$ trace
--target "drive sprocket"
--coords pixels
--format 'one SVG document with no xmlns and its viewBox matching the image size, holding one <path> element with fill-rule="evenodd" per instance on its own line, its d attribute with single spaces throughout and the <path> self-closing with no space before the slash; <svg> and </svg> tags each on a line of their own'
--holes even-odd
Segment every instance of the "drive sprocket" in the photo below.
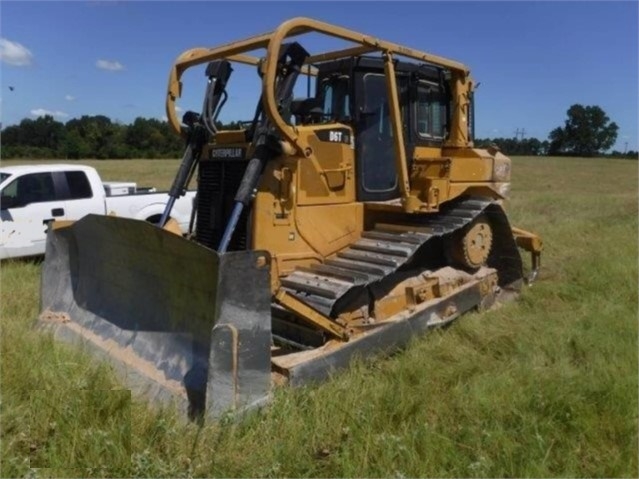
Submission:
<svg viewBox="0 0 639 479">
<path fill-rule="evenodd" d="M 472 223 L 453 234 L 449 244 L 448 252 L 452 261 L 461 266 L 471 269 L 476 269 L 486 264 L 491 250 L 493 239 L 492 229 L 486 215 L 482 214 L 473 220 Z"/>
</svg>

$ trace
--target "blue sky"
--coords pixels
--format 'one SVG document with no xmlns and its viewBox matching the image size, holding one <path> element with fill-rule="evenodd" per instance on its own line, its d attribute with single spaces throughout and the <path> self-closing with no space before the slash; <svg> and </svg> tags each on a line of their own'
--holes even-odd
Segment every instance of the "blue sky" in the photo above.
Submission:
<svg viewBox="0 0 639 479">
<path fill-rule="evenodd" d="M 51 111 L 61 122 L 85 114 L 103 114 L 127 124 L 138 116 L 163 118 L 168 73 L 174 59 L 184 50 L 198 46 L 213 46 L 271 30 L 282 21 L 292 16 L 308 16 L 466 63 L 480 85 L 477 96 L 477 137 L 513 137 L 516 129 L 525 129 L 527 135 L 545 139 L 552 129 L 563 124 L 570 104 L 600 105 L 620 127 L 616 149 L 638 149 L 638 1 L 563 2 L 344 2 L 145 2 L 73 1 L 59 2 L 0 1 L 1 101 L 1 118 L 4 126 Z M 257 99 L 257 75 L 248 67 L 238 68 L 231 78 L 230 99 L 221 116 L 222 120 L 250 119 Z M 189 70 L 185 76 L 185 94 L 179 106 L 199 112 L 206 79 L 202 68 Z M 302 43 L 312 53 L 336 45 L 314 37 L 301 37 Z"/>
</svg>

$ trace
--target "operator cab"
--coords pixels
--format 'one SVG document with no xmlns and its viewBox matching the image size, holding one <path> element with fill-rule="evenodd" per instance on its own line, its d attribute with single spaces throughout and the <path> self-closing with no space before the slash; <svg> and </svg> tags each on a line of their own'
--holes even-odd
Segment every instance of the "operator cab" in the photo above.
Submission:
<svg viewBox="0 0 639 479">
<path fill-rule="evenodd" d="M 383 62 L 380 58 L 356 57 L 317 64 L 317 76 L 315 97 L 294 101 L 291 110 L 297 125 L 328 124 L 340 123 L 350 126 L 354 130 L 358 181 L 357 201 L 386 201 L 400 196 L 394 153 L 394 144 Z M 448 84 L 449 74 L 447 70 L 430 65 L 396 61 L 395 66 L 407 160 L 410 164 L 415 146 L 421 146 L 441 148 L 448 135 L 451 115 L 451 93 Z"/>
</svg>

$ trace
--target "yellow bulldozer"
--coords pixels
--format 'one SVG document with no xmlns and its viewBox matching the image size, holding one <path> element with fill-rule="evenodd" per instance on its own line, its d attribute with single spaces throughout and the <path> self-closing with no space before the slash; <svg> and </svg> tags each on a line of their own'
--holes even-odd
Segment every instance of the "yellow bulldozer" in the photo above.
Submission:
<svg viewBox="0 0 639 479">
<path fill-rule="evenodd" d="M 460 63 L 309 18 L 293 18 L 271 32 L 217 47 L 192 49 L 179 56 L 170 72 L 166 105 L 170 126 L 185 139 L 185 154 L 169 194 L 171 199 L 159 225 L 124 218 L 90 215 L 73 224 L 51 225 L 43 268 L 40 322 L 62 339 L 80 340 L 101 357 L 110 359 L 132 388 L 156 399 L 178 400 L 192 416 L 216 417 L 228 410 L 240 411 L 267 402 L 275 383 L 297 384 L 326 377 L 353 359 L 395 350 L 429 328 L 446 324 L 469 310 L 488 307 L 501 297 L 512 296 L 538 272 L 542 242 L 537 235 L 511 227 L 502 206 L 510 191 L 511 160 L 494 148 L 474 149 L 474 83 L 468 68 Z M 227 86 L 238 63 L 260 79 L 261 91 L 253 119 L 235 130 L 220 130 L 217 117 L 228 98 Z M 196 65 L 205 65 L 205 92 L 202 112 L 187 111 L 179 121 L 174 103 L 182 96 L 182 73 Z M 185 192 L 193 177 L 198 182 L 190 235 L 175 234 L 167 223 L 173 202 Z M 300 43 L 307 33 L 344 41 L 344 49 L 310 54 Z M 530 276 L 525 276 L 518 247 L 531 253 Z"/>
</svg>

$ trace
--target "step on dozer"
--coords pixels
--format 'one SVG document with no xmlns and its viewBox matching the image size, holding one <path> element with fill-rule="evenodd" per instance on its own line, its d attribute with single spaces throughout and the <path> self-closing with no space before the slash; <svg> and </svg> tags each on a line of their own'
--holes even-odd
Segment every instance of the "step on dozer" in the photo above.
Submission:
<svg viewBox="0 0 639 479">
<path fill-rule="evenodd" d="M 542 243 L 535 234 L 511 226 L 502 207 L 510 191 L 510 160 L 496 149 L 474 149 L 473 79 L 463 64 L 313 20 L 295 17 L 269 33 L 211 49 L 197 48 L 181 54 L 170 72 L 166 112 L 172 128 L 185 139 L 185 154 L 169 194 L 167 208 L 158 224 L 92 214 L 73 224 L 54 223 L 49 230 L 42 279 L 40 325 L 61 339 L 84 343 L 94 354 L 111 361 L 131 389 L 159 401 L 177 401 L 192 418 L 211 417 L 264 404 L 275 384 L 320 380 L 359 357 L 394 351 L 430 327 L 446 324 L 467 311 L 489 307 L 499 298 L 516 295 L 524 282 L 536 278 Z M 232 130 L 221 129 L 217 118 L 228 97 L 226 88 L 236 62 L 256 67 L 262 86 L 253 119 Z M 202 112 L 187 111 L 179 122 L 174 104 L 182 91 L 181 76 L 187 68 L 205 64 L 206 85 Z M 184 193 L 193 177 L 198 181 L 190 232 L 185 238 L 171 231 L 169 218 L 173 202 Z M 337 38 L 348 44 L 341 50 L 312 54 L 292 38 L 309 32 Z M 518 246 L 532 255 L 531 274 L 525 279 Z M 293 96 L 300 74 L 305 78 L 306 96 Z"/>
</svg>

